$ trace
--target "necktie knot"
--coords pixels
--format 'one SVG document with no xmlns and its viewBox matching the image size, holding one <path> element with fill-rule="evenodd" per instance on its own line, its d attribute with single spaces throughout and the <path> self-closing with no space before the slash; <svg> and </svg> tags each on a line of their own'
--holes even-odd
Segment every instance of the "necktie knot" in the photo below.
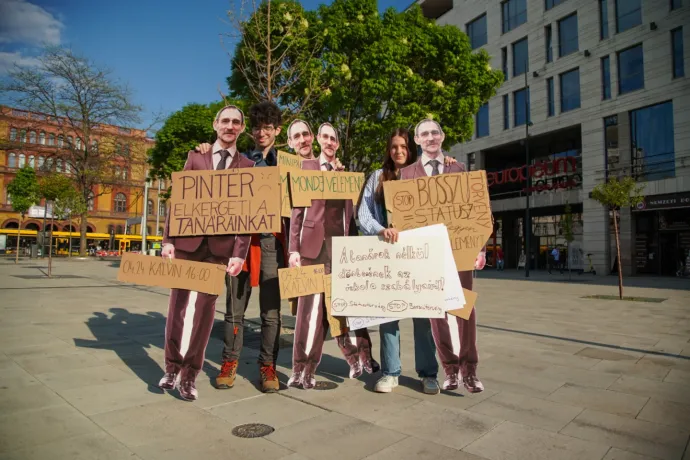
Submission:
<svg viewBox="0 0 690 460">
<path fill-rule="evenodd" d="M 440 167 L 440 161 L 435 159 L 431 160 L 430 159 L 429 163 L 432 167 L 432 174 L 430 175 L 434 176 L 440 174 L 439 165 Z"/>
<path fill-rule="evenodd" d="M 332 171 L 333 169 L 333 167 L 331 163 L 325 163 L 326 169 L 328 171 Z"/>
<path fill-rule="evenodd" d="M 221 158 L 216 168 L 216 170 L 221 170 L 226 169 L 226 161 L 229 156 L 230 156 L 230 152 L 227 150 L 223 149 L 218 152 L 220 154 Z"/>
</svg>

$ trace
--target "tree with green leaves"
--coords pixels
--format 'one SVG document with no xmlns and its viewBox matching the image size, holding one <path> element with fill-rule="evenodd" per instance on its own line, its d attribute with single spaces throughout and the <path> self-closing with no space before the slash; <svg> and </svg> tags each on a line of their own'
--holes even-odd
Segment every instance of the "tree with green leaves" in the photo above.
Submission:
<svg viewBox="0 0 690 460">
<path fill-rule="evenodd" d="M 72 219 L 75 218 L 80 219 L 83 214 L 87 211 L 87 203 L 85 203 L 82 195 L 73 188 L 64 191 L 61 195 L 57 197 L 53 204 L 53 214 L 62 220 L 68 220 L 70 231 L 68 253 L 68 257 L 71 257 L 72 253 Z"/>
<path fill-rule="evenodd" d="M 15 263 L 18 263 L 20 244 L 20 239 L 22 225 L 29 208 L 39 201 L 39 186 L 34 169 L 29 166 L 25 166 L 18 170 L 15 177 L 7 186 L 7 191 L 11 198 L 11 202 L 13 210 L 20 214 L 20 223 L 18 227 Z"/>
<path fill-rule="evenodd" d="M 490 69 L 490 55 L 482 50 L 473 53 L 467 36 L 457 27 L 449 25 L 441 26 L 424 17 L 419 6 L 414 5 L 404 12 L 398 12 L 391 8 L 381 15 L 376 0 L 334 0 L 331 4 L 320 6 L 304 35 L 311 45 L 303 48 L 308 52 L 313 44 L 321 44 L 319 51 L 312 59 L 318 59 L 320 71 L 313 76 L 320 82 L 290 85 L 281 95 L 281 105 L 291 107 L 308 106 L 302 115 L 314 125 L 327 121 L 335 126 L 340 136 L 342 162 L 351 170 L 369 171 L 379 166 L 387 137 L 397 127 L 412 128 L 423 118 L 433 118 L 445 128 L 445 149 L 472 136 L 475 115 L 481 106 L 489 100 L 503 81 L 502 72 Z M 231 90 L 240 95 L 251 95 L 262 87 L 264 75 L 234 71 L 230 79 Z M 243 40 L 234 53 L 239 56 L 246 45 Z M 284 2 L 271 0 L 270 4 L 276 9 Z"/>
<path fill-rule="evenodd" d="M 571 205 L 568 203 L 566 203 L 564 215 L 560 223 L 562 234 L 567 243 L 567 255 L 569 278 L 570 280 L 572 275 L 571 266 L 571 244 L 574 240 L 573 223 L 573 217 Z"/>
<path fill-rule="evenodd" d="M 48 123 L 57 135 L 58 141 L 54 146 L 45 145 L 42 151 L 52 150 L 44 164 L 45 169 L 64 164 L 74 187 L 87 203 L 95 197 L 112 191 L 113 186 L 127 184 L 127 178 L 120 175 L 121 168 L 129 166 L 137 156 L 144 160 L 143 146 L 129 146 L 132 141 L 129 127 L 139 122 L 140 107 L 134 104 L 129 88 L 116 80 L 110 71 L 68 49 L 60 47 L 47 47 L 37 59 L 38 66 L 16 66 L 0 86 L 0 91 L 14 106 L 32 112 L 32 118 L 26 122 L 44 126 Z M 88 210 L 81 215 L 80 242 L 80 255 L 85 256 Z M 123 128 L 107 128 L 106 125 L 117 125 Z"/>
<path fill-rule="evenodd" d="M 155 146 L 148 151 L 148 162 L 151 166 L 150 176 L 153 178 L 166 179 L 170 178 L 171 173 L 182 170 L 187 158 L 188 151 L 194 149 L 197 145 L 207 142 L 212 144 L 215 140 L 215 132 L 213 128 L 213 123 L 215 115 L 224 105 L 233 104 L 246 111 L 246 102 L 239 100 L 230 100 L 208 104 L 189 104 L 167 118 L 161 129 L 157 131 L 155 138 Z M 245 151 L 252 142 L 251 137 L 246 131 L 238 140 L 238 151 Z"/>
<path fill-rule="evenodd" d="M 593 190 L 591 194 L 592 199 L 596 200 L 608 209 L 613 220 L 617 255 L 617 261 L 619 284 L 619 296 L 622 301 L 623 297 L 623 287 L 622 266 L 620 252 L 619 223 L 620 213 L 620 209 L 634 207 L 643 201 L 642 193 L 644 186 L 637 183 L 634 178 L 628 176 L 620 178 L 613 177 L 609 178 L 607 182 L 598 184 Z"/>
<path fill-rule="evenodd" d="M 53 211 L 51 214 L 48 253 L 49 257 L 48 262 L 48 277 L 52 277 L 52 250 L 53 228 L 54 217 L 56 216 L 55 207 L 56 202 L 67 201 L 69 196 L 75 192 L 71 178 L 65 175 L 57 173 L 53 173 L 42 177 L 39 182 L 39 190 L 40 194 L 46 201 L 46 213 L 48 202 L 52 204 Z"/>
</svg>

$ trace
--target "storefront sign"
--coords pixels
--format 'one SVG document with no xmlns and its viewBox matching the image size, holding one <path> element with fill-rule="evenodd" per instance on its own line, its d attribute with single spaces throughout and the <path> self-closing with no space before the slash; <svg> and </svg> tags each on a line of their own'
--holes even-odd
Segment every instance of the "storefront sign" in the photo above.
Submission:
<svg viewBox="0 0 690 460">
<path fill-rule="evenodd" d="M 532 181 L 532 186 L 524 191 L 535 192 L 539 192 L 560 189 L 565 189 L 574 188 L 580 185 L 582 181 L 581 175 L 577 173 L 577 158 L 570 156 L 547 161 L 541 161 L 529 166 L 524 165 L 499 171 L 487 172 L 487 181 L 490 188 L 495 185 L 527 182 L 528 174 Z"/>
<path fill-rule="evenodd" d="M 690 192 L 682 192 L 682 193 L 659 195 L 645 197 L 643 201 L 637 205 L 635 210 L 640 211 L 679 208 L 690 207 Z"/>
</svg>

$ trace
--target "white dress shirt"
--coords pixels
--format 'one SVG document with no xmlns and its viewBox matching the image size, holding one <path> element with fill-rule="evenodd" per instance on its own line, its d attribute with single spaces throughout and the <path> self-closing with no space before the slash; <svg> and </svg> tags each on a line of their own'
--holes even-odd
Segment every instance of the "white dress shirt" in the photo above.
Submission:
<svg viewBox="0 0 690 460">
<path fill-rule="evenodd" d="M 330 163 L 332 167 L 332 171 L 335 171 L 335 156 L 333 157 L 333 161 L 329 162 L 325 155 L 322 154 L 319 156 L 320 168 L 323 172 L 328 170 L 326 164 Z"/>
<path fill-rule="evenodd" d="M 237 151 L 236 146 L 234 145 L 227 149 L 223 148 L 217 140 L 212 146 L 213 156 L 212 154 L 213 170 L 217 169 L 218 164 L 221 160 L 221 155 L 219 152 L 222 150 L 227 150 L 230 154 L 226 159 L 225 167 L 222 169 L 226 169 L 231 164 L 234 157 Z"/>
<path fill-rule="evenodd" d="M 422 163 L 427 176 L 431 176 L 433 171 L 433 165 L 430 163 L 433 159 L 423 152 L 422 157 Z M 439 173 L 443 173 L 444 161 L 444 156 L 441 151 L 435 159 L 439 161 L 439 165 L 438 167 Z"/>
</svg>

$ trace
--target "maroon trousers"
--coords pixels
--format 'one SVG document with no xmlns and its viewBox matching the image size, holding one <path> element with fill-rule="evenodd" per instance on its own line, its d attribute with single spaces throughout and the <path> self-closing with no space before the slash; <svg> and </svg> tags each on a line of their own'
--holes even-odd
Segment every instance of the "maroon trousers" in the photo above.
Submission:
<svg viewBox="0 0 690 460">
<path fill-rule="evenodd" d="M 468 372 L 474 372 L 478 363 L 478 355 L 476 343 L 476 311 L 474 308 L 468 320 L 446 314 L 444 318 L 430 319 L 432 332 L 441 363 L 447 376 L 460 374 L 464 375 Z M 462 288 L 472 290 L 472 271 L 459 272 Z"/>
<path fill-rule="evenodd" d="M 165 336 L 165 372 L 170 373 L 180 373 L 181 381 L 190 380 L 194 381 L 201 370 L 205 359 L 205 352 L 213 326 L 216 300 L 218 296 L 180 289 L 171 289 Z M 174 255 L 179 259 L 220 264 L 226 264 L 229 259 L 216 257 L 209 251 L 206 237 L 198 249 L 193 253 L 176 250 Z M 192 305 L 194 309 L 193 324 L 185 324 L 185 317 L 187 310 Z"/>
<path fill-rule="evenodd" d="M 323 346 L 329 326 L 327 316 L 324 296 L 320 294 L 303 296 L 298 299 L 293 348 L 293 375 L 303 374 L 310 377 L 314 375 L 322 356 Z M 371 352 L 372 344 L 367 329 L 361 329 L 335 337 L 337 343 L 351 369 L 351 377 L 360 362 L 365 369 L 378 366 L 373 361 Z M 326 240 L 323 245 L 319 256 L 315 259 L 301 259 L 302 266 L 325 264 L 325 274 L 331 274 L 330 241 Z"/>
</svg>

